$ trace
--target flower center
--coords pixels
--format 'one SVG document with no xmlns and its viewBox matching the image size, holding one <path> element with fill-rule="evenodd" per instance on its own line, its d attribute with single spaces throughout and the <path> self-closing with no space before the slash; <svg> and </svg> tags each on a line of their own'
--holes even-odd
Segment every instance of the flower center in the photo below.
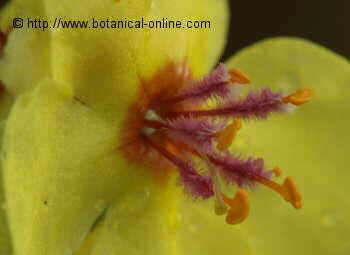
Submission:
<svg viewBox="0 0 350 255">
<path fill-rule="evenodd" d="M 223 63 L 200 81 L 193 80 L 188 68 L 184 62 L 180 64 L 170 64 L 151 79 L 141 81 L 141 92 L 137 101 L 130 109 L 123 131 L 121 151 L 129 161 L 145 165 L 159 176 L 166 177 L 169 173 L 169 169 L 177 169 L 180 184 L 184 187 L 185 193 L 196 199 L 206 199 L 214 197 L 216 215 L 226 214 L 226 221 L 230 224 L 236 224 L 241 222 L 248 216 L 249 210 L 248 196 L 246 189 L 261 184 L 267 186 L 279 194 L 296 208 L 301 208 L 301 196 L 291 178 L 287 177 L 282 185 L 271 180 L 273 176 L 281 176 L 280 168 L 266 169 L 263 159 L 251 157 L 244 158 L 230 152 L 229 148 L 242 126 L 242 121 L 253 119 L 257 120 L 266 119 L 273 113 L 281 113 L 290 111 L 291 107 L 303 104 L 311 99 L 311 91 L 307 89 L 301 89 L 287 96 L 274 92 L 267 88 L 252 92 L 243 98 L 239 93 L 250 80 L 245 74 L 235 69 L 228 69 Z M 222 193 L 220 178 L 227 185 L 235 185 L 239 188 L 233 200 Z"/>
</svg>

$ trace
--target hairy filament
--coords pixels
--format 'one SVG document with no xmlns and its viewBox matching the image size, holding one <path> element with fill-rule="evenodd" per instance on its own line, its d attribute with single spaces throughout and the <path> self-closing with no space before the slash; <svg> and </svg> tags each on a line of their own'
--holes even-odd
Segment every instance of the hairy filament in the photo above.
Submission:
<svg viewBox="0 0 350 255">
<path fill-rule="evenodd" d="M 239 100 L 235 100 L 231 102 L 225 103 L 224 105 L 214 109 L 204 110 L 183 111 L 173 112 L 168 113 L 169 118 L 183 117 L 187 117 L 191 116 L 196 117 L 229 117 L 234 118 L 249 119 L 253 118 L 258 119 L 264 119 L 268 117 L 272 112 L 283 112 L 283 108 L 284 104 L 282 95 L 279 93 L 275 93 L 268 89 L 263 89 L 258 92 L 253 92 L 249 93 L 245 99 Z"/>
<path fill-rule="evenodd" d="M 260 177 L 265 178 L 270 178 L 271 174 L 264 169 L 264 162 L 261 158 L 256 159 L 250 158 L 244 160 L 231 154 L 226 153 L 226 154 L 222 156 L 216 153 L 217 154 L 208 155 L 209 160 L 215 165 L 223 179 L 228 183 L 236 183 L 239 187 L 248 186 L 254 186 Z"/>
<path fill-rule="evenodd" d="M 149 144 L 157 151 L 167 159 L 174 165 L 178 168 L 180 176 L 181 182 L 184 186 L 186 191 L 192 195 L 193 197 L 198 198 L 206 199 L 214 195 L 212 179 L 210 177 L 206 176 L 199 175 L 195 169 L 190 162 L 182 160 L 173 154 L 165 148 L 159 145 L 150 138 L 144 135 L 144 138 L 147 142 Z"/>
<path fill-rule="evenodd" d="M 204 101 L 210 98 L 215 96 L 224 98 L 229 96 L 230 92 L 229 86 L 230 84 L 230 76 L 225 65 L 221 63 L 215 70 L 202 80 L 194 83 L 192 86 L 180 90 L 176 96 L 165 101 L 165 103 L 170 103 L 175 104 L 189 99 L 194 100 L 199 102 Z"/>
</svg>

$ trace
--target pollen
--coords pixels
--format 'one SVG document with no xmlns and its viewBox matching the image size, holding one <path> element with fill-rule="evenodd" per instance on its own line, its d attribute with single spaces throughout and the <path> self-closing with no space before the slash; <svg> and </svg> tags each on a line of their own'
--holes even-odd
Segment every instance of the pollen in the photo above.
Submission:
<svg viewBox="0 0 350 255">
<path fill-rule="evenodd" d="M 235 119 L 231 124 L 227 125 L 227 127 L 221 132 L 217 134 L 216 135 L 216 136 L 218 140 L 217 148 L 220 152 L 221 151 L 228 149 L 231 145 L 236 137 L 238 132 L 242 127 L 242 121 L 239 119 Z"/>
<path fill-rule="evenodd" d="M 301 88 L 296 91 L 288 96 L 283 98 L 283 102 L 286 103 L 290 103 L 297 106 L 304 104 L 310 101 L 313 95 L 313 91 L 311 89 L 305 88 Z"/>
<path fill-rule="evenodd" d="M 251 80 L 246 74 L 239 70 L 234 68 L 232 68 L 228 70 L 230 77 L 230 81 L 233 83 L 244 84 L 248 84 L 252 81 Z"/>
<path fill-rule="evenodd" d="M 280 177 L 282 174 L 282 172 L 280 168 L 277 167 L 273 169 L 273 172 L 276 177 Z"/>
<path fill-rule="evenodd" d="M 229 207 L 229 209 L 226 216 L 226 222 L 231 225 L 238 224 L 242 222 L 248 217 L 249 213 L 249 205 L 248 196 L 247 192 L 243 189 L 239 189 L 241 190 L 238 190 L 233 199 L 231 199 L 224 195 L 223 197 L 225 202 Z"/>
<path fill-rule="evenodd" d="M 294 207 L 294 208 L 299 209 L 302 207 L 301 202 L 301 195 L 298 191 L 291 177 L 287 177 L 282 185 L 279 184 L 266 178 L 259 178 L 258 181 L 259 182 L 264 185 L 270 188 L 280 194 L 287 202 L 291 203 Z"/>
<path fill-rule="evenodd" d="M 297 209 L 301 208 L 301 196 L 290 176 L 281 185 L 274 181 L 272 177 L 279 177 L 282 173 L 280 168 L 269 169 L 262 158 L 251 156 L 244 156 L 238 151 L 232 152 L 230 148 L 243 126 L 243 122 L 249 120 L 255 121 L 266 120 L 273 114 L 280 114 L 285 113 L 286 104 L 300 105 L 309 101 L 313 95 L 310 89 L 300 89 L 288 96 L 275 92 L 268 88 L 264 88 L 259 91 L 253 91 L 244 96 L 239 96 L 240 90 L 231 90 L 231 84 L 246 84 L 250 82 L 249 77 L 236 69 L 229 69 L 222 63 L 205 77 L 199 80 L 194 80 L 186 63 L 171 63 L 148 80 L 141 80 L 141 92 L 135 103 L 131 108 L 122 131 L 122 142 L 119 149 L 128 161 L 144 166 L 161 179 L 160 185 L 168 185 L 167 178 L 173 174 L 177 174 L 179 184 L 187 195 L 195 200 L 201 200 L 212 199 L 215 215 L 226 215 L 226 222 L 231 225 L 241 223 L 248 217 L 250 208 L 248 200 L 248 190 L 260 184 L 268 187 L 278 193 L 286 201 L 291 204 Z M 233 198 L 229 198 L 223 191 L 222 185 L 229 186 L 237 186 L 238 190 Z M 215 104 L 210 104 L 208 100 L 214 100 Z"/>
</svg>

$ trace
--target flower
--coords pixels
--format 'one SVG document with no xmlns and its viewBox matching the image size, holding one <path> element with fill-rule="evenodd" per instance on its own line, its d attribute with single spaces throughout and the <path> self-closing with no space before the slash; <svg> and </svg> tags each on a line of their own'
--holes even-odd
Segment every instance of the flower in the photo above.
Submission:
<svg viewBox="0 0 350 255">
<path fill-rule="evenodd" d="M 244 254 L 316 253 L 321 254 L 339 254 L 348 252 L 347 237 L 350 228 L 345 219 L 348 210 L 345 160 L 348 150 L 346 93 L 348 88 L 350 69 L 348 61 L 320 47 L 300 39 L 280 38 L 264 41 L 243 50 L 224 64 L 216 63 L 225 42 L 228 15 L 226 1 L 199 0 L 174 2 L 161 0 L 84 2 L 84 7 L 75 2 L 63 0 L 59 3 L 32 1 L 10 2 L 3 11 L 0 22 L 2 53 L 0 60 L 0 78 L 3 87 L 1 104 L 3 124 L 2 167 L 4 209 L 0 214 L 0 243 L 0 254 L 11 254 L 9 243 L 14 254 L 159 254 L 210 254 L 233 252 Z M 211 20 L 214 28 L 201 30 L 164 30 L 52 29 L 45 31 L 30 29 L 11 29 L 12 17 L 22 16 L 49 20 L 60 16 L 69 19 L 153 19 L 162 18 Z M 302 191 L 304 209 L 292 211 L 257 183 L 270 187 L 279 193 L 296 208 L 300 208 L 300 195 L 295 185 Z M 298 108 L 295 114 L 288 116 L 270 113 L 289 111 L 310 99 L 310 90 L 301 88 L 311 88 L 316 92 L 312 103 Z M 293 176 L 280 185 L 270 178 L 282 172 L 273 165 L 283 167 L 282 173 Z M 232 186 L 226 189 L 220 179 L 229 184 L 236 184 L 242 188 L 254 186 L 255 192 L 240 188 L 234 196 Z M 213 212 L 213 199 L 217 214 L 225 214 L 227 223 L 242 223 L 231 227 Z M 258 87 L 245 97 L 240 93 L 254 87 Z"/>
</svg>

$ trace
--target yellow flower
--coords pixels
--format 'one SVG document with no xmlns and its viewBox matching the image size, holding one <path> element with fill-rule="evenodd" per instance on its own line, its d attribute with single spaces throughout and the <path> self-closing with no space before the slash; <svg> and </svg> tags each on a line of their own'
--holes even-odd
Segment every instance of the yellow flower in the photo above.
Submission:
<svg viewBox="0 0 350 255">
<path fill-rule="evenodd" d="M 350 249 L 347 238 L 350 226 L 346 219 L 350 206 L 346 196 L 348 191 L 346 160 L 350 142 L 347 133 L 349 108 L 346 101 L 350 80 L 350 66 L 348 61 L 321 47 L 300 39 L 286 38 L 271 39 L 249 47 L 227 61 L 226 66 L 240 68 L 251 77 L 253 84 L 294 91 L 304 87 L 313 88 L 315 95 L 313 101 L 290 116 L 274 116 L 267 122 L 249 122 L 240 129 L 240 123 L 236 122 L 229 131 L 217 136 L 235 139 L 232 150 L 265 157 L 271 164 L 283 167 L 283 175 L 292 175 L 303 196 L 303 209 L 294 211 L 263 187 L 249 193 L 251 212 L 249 218 L 242 224 L 232 226 L 225 224 L 223 219 L 212 212 L 212 201 L 194 202 L 186 197 L 170 171 L 161 172 L 154 161 L 152 166 L 140 164 L 138 151 L 126 149 L 121 144 L 132 131 L 136 114 L 132 107 L 146 106 L 143 90 L 155 95 L 164 89 L 169 94 L 175 93 L 174 87 L 204 77 L 216 64 L 224 46 L 228 16 L 227 3 L 223 0 L 198 0 L 186 1 L 152 0 L 54 1 L 21 0 L 11 2 L 1 13 L 0 25 L 3 47 L 0 60 L 0 79 L 5 88 L 1 98 L 2 166 L 0 201 L 5 201 L 0 212 L 0 254 L 33 255 L 167 254 L 212 254 L 227 253 L 250 254 L 347 254 Z M 211 29 L 194 30 L 184 29 L 48 29 L 44 31 L 29 28 L 11 29 L 13 17 L 49 20 L 53 23 L 57 16 L 70 20 L 108 19 L 113 20 L 138 19 L 211 20 Z M 296 104 L 301 97 L 298 93 L 282 99 Z M 244 80 L 244 75 L 234 70 L 231 79 L 239 77 Z M 168 147 L 176 154 L 177 148 Z"/>
</svg>

